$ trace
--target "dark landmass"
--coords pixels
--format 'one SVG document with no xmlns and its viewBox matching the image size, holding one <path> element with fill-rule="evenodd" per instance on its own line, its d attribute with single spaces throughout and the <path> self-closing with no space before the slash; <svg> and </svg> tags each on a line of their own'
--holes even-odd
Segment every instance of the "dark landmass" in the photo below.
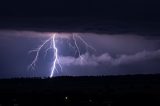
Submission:
<svg viewBox="0 0 160 106">
<path fill-rule="evenodd" d="M 28 105 L 26 106 L 33 105 L 87 105 L 96 105 L 115 106 L 124 105 L 128 106 L 137 105 L 143 106 L 141 105 L 160 105 L 160 75 L 135 75 L 131 76 L 130 75 L 126 76 L 112 76 L 90 77 L 56 77 L 51 79 L 49 78 L 28 78 L 6 79 L 1 79 L 0 82 L 0 105 L 3 106 L 19 106 Z"/>
</svg>

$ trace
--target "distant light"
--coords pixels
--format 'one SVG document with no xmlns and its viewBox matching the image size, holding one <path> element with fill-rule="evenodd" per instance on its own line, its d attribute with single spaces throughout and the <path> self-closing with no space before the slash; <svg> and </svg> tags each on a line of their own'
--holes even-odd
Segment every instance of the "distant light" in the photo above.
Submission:
<svg viewBox="0 0 160 106">
<path fill-rule="evenodd" d="M 68 97 L 66 95 L 65 100 L 68 100 Z"/>
</svg>

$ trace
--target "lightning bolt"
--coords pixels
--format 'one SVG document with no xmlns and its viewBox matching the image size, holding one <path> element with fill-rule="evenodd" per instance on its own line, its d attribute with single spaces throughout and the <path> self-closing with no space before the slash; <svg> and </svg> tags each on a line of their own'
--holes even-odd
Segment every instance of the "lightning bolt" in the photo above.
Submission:
<svg viewBox="0 0 160 106">
<path fill-rule="evenodd" d="M 77 43 L 76 36 L 77 35 L 73 34 L 73 38 L 74 42 L 76 48 L 81 61 L 81 65 L 83 62 L 83 56 L 82 58 L 81 53 Z"/>
<path fill-rule="evenodd" d="M 38 61 L 39 55 L 42 49 L 48 44 L 49 44 L 49 46 L 46 50 L 45 48 L 45 52 L 44 56 L 46 57 L 47 54 L 49 50 L 53 50 L 54 55 L 53 56 L 53 60 L 51 68 L 50 78 L 52 78 L 54 75 L 54 73 L 59 71 L 58 69 L 59 67 L 61 71 L 62 69 L 62 67 L 59 60 L 58 52 L 58 48 L 56 46 L 56 33 L 52 34 L 50 38 L 46 40 L 36 49 L 29 51 L 29 53 L 36 52 L 36 54 L 33 60 L 29 66 L 28 65 L 28 69 L 30 69 L 35 70 L 36 68 L 36 64 Z M 80 57 L 81 63 L 82 65 L 84 58 L 81 53 L 80 50 L 79 46 L 77 42 L 77 40 L 79 40 L 86 46 L 87 52 L 89 47 L 91 49 L 95 51 L 96 51 L 96 49 L 90 45 L 81 37 L 74 33 L 72 35 L 73 42 L 74 40 L 74 45 L 73 45 L 70 43 L 68 43 L 70 47 L 75 50 L 75 54 L 78 53 L 78 57 Z"/>
<path fill-rule="evenodd" d="M 81 42 L 82 40 L 82 42 L 86 47 L 87 52 L 89 47 L 91 49 L 95 51 L 96 51 L 96 49 L 90 45 L 81 37 L 76 34 L 73 33 L 73 38 L 76 49 L 77 53 L 78 51 L 78 55 L 80 58 L 81 65 L 83 63 L 84 57 L 82 57 L 79 47 L 77 43 L 77 39 L 75 38 L 78 38 Z"/>
<path fill-rule="evenodd" d="M 77 36 L 82 42 L 82 43 L 86 44 L 85 45 L 88 52 L 88 48 L 92 49 L 92 50 L 96 51 L 96 49 L 90 45 L 81 37 L 77 35 Z"/>
<path fill-rule="evenodd" d="M 41 49 L 52 39 L 50 38 L 48 39 L 41 45 L 36 49 L 29 51 L 29 54 L 33 52 L 36 52 L 36 55 L 32 62 L 28 67 L 28 69 L 30 69 L 35 70 L 36 64 L 38 60 L 38 59 Z M 48 50 L 47 49 L 47 51 L 48 51 Z"/>
<path fill-rule="evenodd" d="M 49 50 L 52 49 L 53 49 L 54 54 L 53 58 L 54 57 L 53 65 L 52 65 L 50 77 L 53 77 L 53 75 L 57 69 L 56 67 L 57 63 L 58 65 L 61 69 L 62 71 L 62 67 L 59 62 L 58 55 L 58 50 L 56 46 L 56 40 L 55 42 L 56 34 L 55 32 L 51 37 L 44 42 L 36 49 L 29 51 L 29 53 L 36 52 L 36 55 L 32 62 L 28 67 L 28 69 L 30 69 L 35 70 L 36 66 L 37 61 L 38 63 L 38 58 L 41 51 L 44 46 L 48 43 L 50 43 L 50 47 L 45 50 L 45 56 L 46 56 Z"/>
<path fill-rule="evenodd" d="M 56 34 L 54 34 L 52 38 L 52 45 L 54 53 L 55 60 L 54 58 L 53 64 L 51 70 L 50 78 L 53 77 L 55 70 L 57 70 L 56 65 L 57 63 L 60 67 L 62 71 L 62 67 L 59 62 L 58 55 L 58 50 L 56 46 L 56 43 L 55 38 Z"/>
</svg>

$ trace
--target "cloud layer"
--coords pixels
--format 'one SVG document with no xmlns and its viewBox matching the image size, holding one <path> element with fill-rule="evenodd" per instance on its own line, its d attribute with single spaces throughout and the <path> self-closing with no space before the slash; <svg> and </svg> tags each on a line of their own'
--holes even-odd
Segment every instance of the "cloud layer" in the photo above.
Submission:
<svg viewBox="0 0 160 106">
<path fill-rule="evenodd" d="M 106 53 L 99 55 L 100 56 L 91 55 L 88 53 L 86 53 L 77 58 L 70 56 L 63 57 L 59 57 L 60 61 L 61 64 L 63 65 L 74 66 L 72 65 L 79 66 L 96 66 L 101 65 L 110 66 L 114 66 L 126 64 L 130 64 L 142 61 L 146 61 L 154 59 L 160 59 L 160 50 L 155 50 L 157 51 L 143 51 L 133 54 L 130 55 L 124 54 L 114 57 L 113 58 L 110 54 Z"/>
<path fill-rule="evenodd" d="M 86 48 L 85 44 L 77 38 L 77 44 L 79 48 L 81 53 L 81 57 L 78 57 L 78 54 L 75 55 L 76 49 L 74 42 L 72 38 L 69 33 L 61 33 L 60 36 L 64 36 L 62 38 L 56 39 L 56 45 L 58 49 L 59 56 L 60 62 L 64 70 L 56 72 L 56 75 L 98 75 L 113 75 L 128 74 L 133 73 L 131 74 L 152 73 L 159 73 L 160 67 L 160 37 L 145 36 L 129 34 L 124 35 L 122 34 L 118 34 L 112 35 L 108 34 L 84 33 L 78 33 L 87 43 L 96 49 L 96 51 Z M 53 56 L 54 50 L 49 50 L 45 58 L 44 54 L 49 44 L 48 42 L 45 46 L 41 51 L 36 65 L 37 71 L 28 71 L 27 68 L 29 64 L 34 60 L 35 52 L 29 55 L 28 52 L 36 48 L 40 45 L 47 39 L 50 37 L 50 33 L 26 31 L 14 31 L 0 30 L 0 39 L 1 43 L 0 48 L 1 52 L 0 59 L 0 73 L 1 77 L 29 76 L 49 76 L 54 57 Z M 69 44 L 72 44 L 73 47 L 70 47 Z"/>
</svg>

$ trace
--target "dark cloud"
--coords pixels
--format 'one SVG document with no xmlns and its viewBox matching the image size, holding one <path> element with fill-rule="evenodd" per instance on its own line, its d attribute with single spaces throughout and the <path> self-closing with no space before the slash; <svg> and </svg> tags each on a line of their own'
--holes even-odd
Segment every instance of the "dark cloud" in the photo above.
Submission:
<svg viewBox="0 0 160 106">
<path fill-rule="evenodd" d="M 83 32 L 96 33 L 119 34 L 127 34 L 150 35 L 154 35 L 159 36 L 160 32 L 159 33 L 160 25 L 160 2 L 156 0 L 151 1 L 149 0 L 109 0 L 111 1 L 105 0 L 75 0 L 55 0 L 50 2 L 34 1 L 28 2 L 22 1 L 2 1 L 0 5 L 0 29 L 21 30 L 27 31 L 50 32 Z"/>
<path fill-rule="evenodd" d="M 73 32 L 90 33 L 109 34 L 136 34 L 146 36 L 150 35 L 155 36 L 159 36 L 160 34 L 160 30 L 159 32 L 160 26 L 160 21 L 154 21 L 148 20 L 150 21 L 140 20 L 117 20 L 104 18 L 90 17 L 67 17 L 65 18 L 61 17 L 59 18 L 51 17 L 49 18 L 22 18 L 4 19 L 0 20 L 0 29 L 3 30 L 17 30 L 28 31 L 47 32 L 69 32 L 69 33 Z"/>
</svg>

